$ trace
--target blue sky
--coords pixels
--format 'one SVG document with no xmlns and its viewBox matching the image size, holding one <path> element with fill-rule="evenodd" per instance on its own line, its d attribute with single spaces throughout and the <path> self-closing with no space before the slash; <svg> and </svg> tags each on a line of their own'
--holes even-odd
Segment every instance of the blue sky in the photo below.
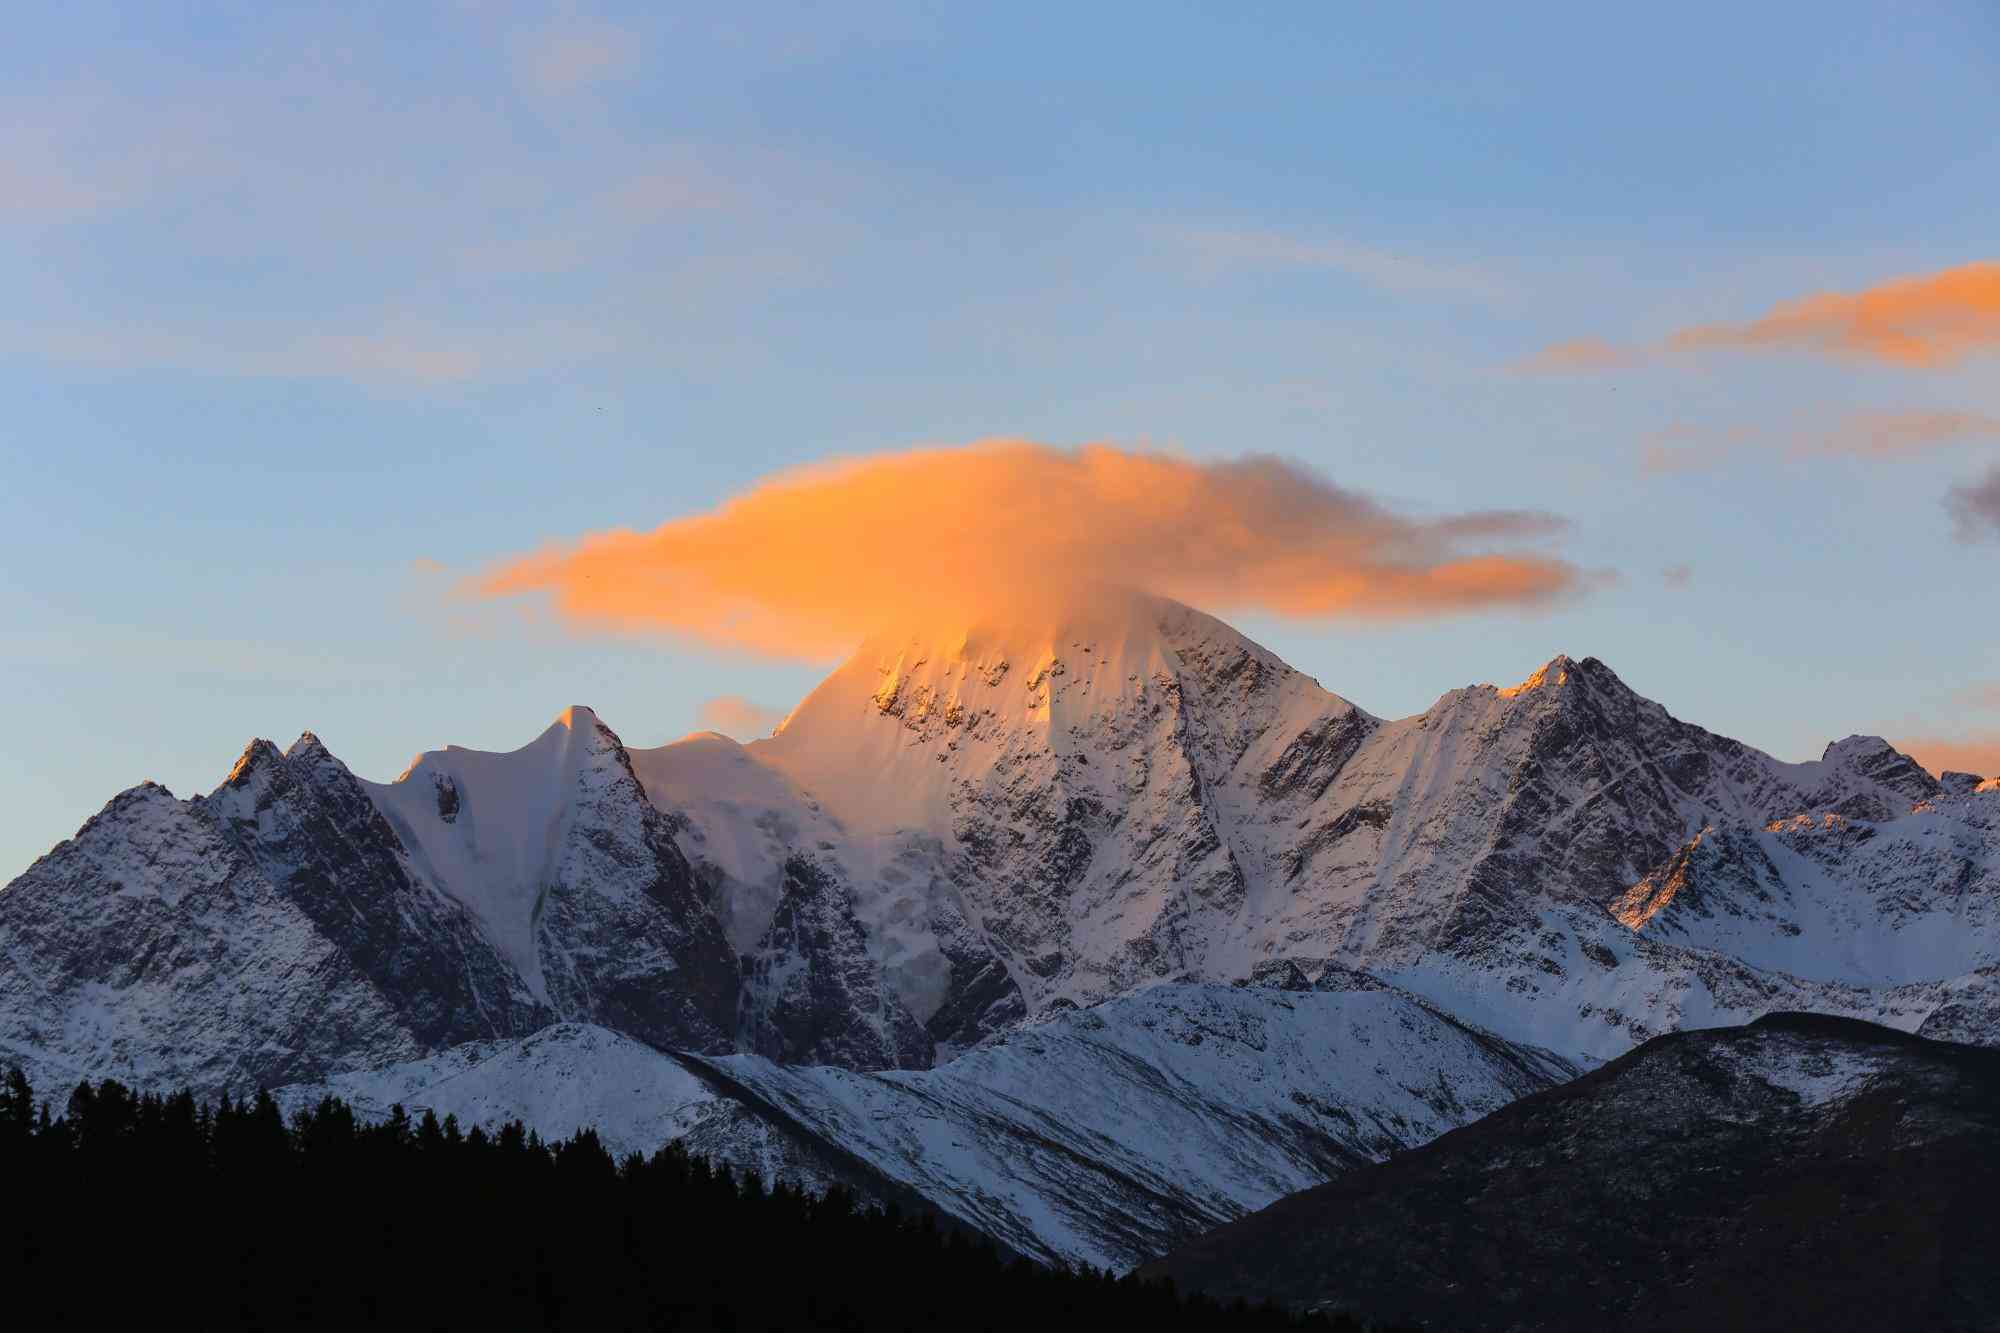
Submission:
<svg viewBox="0 0 2000 1333">
<path fill-rule="evenodd" d="M 13 874 L 130 783 L 151 776 L 184 795 L 212 787 L 247 737 L 315 730 L 364 777 L 392 777 L 420 748 L 522 744 L 567 703 L 590 703 L 632 744 L 682 735 L 719 694 L 786 708 L 825 665 L 755 658 L 672 638 L 601 639 L 450 602 L 451 578 L 555 539 L 706 511 L 778 470 L 821 459 L 1002 436 L 1171 450 L 1202 460 L 1277 453 L 1414 515 L 1533 507 L 1571 520 L 1560 553 L 1606 578 L 1558 609 L 1367 625 L 1248 618 L 1244 629 L 1371 711 L 1400 716 L 1458 684 L 1519 679 L 1556 652 L 1597 656 L 1680 715 L 1796 759 L 1851 731 L 1975 743 L 2000 737 L 1996 545 L 1953 528 L 1943 498 L 2000 458 L 1992 432 L 1887 459 L 1796 447 L 1848 431 L 1857 414 L 2000 417 L 2000 357 L 1922 368 L 1788 352 L 1672 358 L 1614 374 L 1520 374 L 1523 359 L 1570 338 L 1647 345 L 1687 326 L 1751 321 L 1782 301 L 2000 258 L 2000 13 L 1976 3 L 1677 6 L 1001 6 L 63 5 L 14 16 L 0 69 L 0 680 L 16 703 L 0 758 L 0 876 Z M 1649 447 L 1735 441 L 1680 471 L 1646 467 Z"/>
</svg>

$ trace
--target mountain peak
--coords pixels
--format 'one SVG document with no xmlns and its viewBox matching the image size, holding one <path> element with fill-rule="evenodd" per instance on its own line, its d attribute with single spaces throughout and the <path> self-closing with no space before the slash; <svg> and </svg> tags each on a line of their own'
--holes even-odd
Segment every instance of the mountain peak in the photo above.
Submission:
<svg viewBox="0 0 2000 1333">
<path fill-rule="evenodd" d="M 597 716 L 591 707 L 581 705 L 570 705 L 558 714 L 553 725 L 570 730 L 590 730 L 599 724 Z"/>
<path fill-rule="evenodd" d="M 1883 737 L 1876 735 L 1852 734 L 1844 738 L 1828 743 L 1822 754 L 1822 760 L 1828 762 L 1849 759 L 1861 759 L 1894 750 Z"/>
<path fill-rule="evenodd" d="M 271 741 L 261 738 L 253 738 L 245 747 L 235 762 L 225 780 L 224 785 L 230 787 L 241 786 L 269 765 L 282 761 L 283 755 Z"/>
<path fill-rule="evenodd" d="M 1559 653 L 1519 684 L 1509 687 L 1500 688 L 1496 691 L 1499 697 L 1511 699 L 1539 690 L 1560 688 L 1567 685 L 1577 663 L 1566 654 Z"/>
<path fill-rule="evenodd" d="M 289 760 L 299 760 L 317 764 L 333 757 L 327 748 L 314 732 L 307 730 L 302 732 L 289 749 L 284 752 L 284 757 Z"/>
<path fill-rule="evenodd" d="M 1907 755 L 1897 750 L 1881 737 L 1872 735 L 1851 735 L 1828 745 L 1823 753 L 1822 761 L 1831 767 L 1848 769 L 1897 794 L 1913 800 L 1925 799 L 1936 795 L 1941 790 L 1939 782 Z"/>
</svg>

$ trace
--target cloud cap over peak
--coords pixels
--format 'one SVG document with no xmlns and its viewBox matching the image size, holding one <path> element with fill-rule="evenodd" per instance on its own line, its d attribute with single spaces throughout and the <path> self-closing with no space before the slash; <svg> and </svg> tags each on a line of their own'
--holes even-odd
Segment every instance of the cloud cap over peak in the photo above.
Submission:
<svg viewBox="0 0 2000 1333">
<path fill-rule="evenodd" d="M 1405 618 L 1549 603 L 1581 588 L 1586 578 L 1566 560 L 1518 547 L 1562 531 L 1562 520 L 1535 512 L 1483 511 L 1429 518 L 1407 517 L 1284 459 L 1261 455 L 1214 463 L 1099 444 L 1068 449 L 1015 440 L 990 440 L 959 448 L 926 448 L 797 469 L 774 476 L 710 511 L 666 522 L 648 533 L 613 529 L 504 562 L 466 585 L 478 597 L 545 593 L 564 619 L 577 628 L 664 632 L 780 656 L 825 660 L 885 627 L 1059 612 L 1118 587 L 1169 596 L 1217 610 L 1248 610 L 1301 618 Z"/>
</svg>

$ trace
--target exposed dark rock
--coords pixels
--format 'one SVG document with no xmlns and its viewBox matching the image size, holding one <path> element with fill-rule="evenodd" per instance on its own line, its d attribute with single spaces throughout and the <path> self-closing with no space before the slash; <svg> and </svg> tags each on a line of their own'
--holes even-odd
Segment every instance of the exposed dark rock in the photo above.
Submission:
<svg viewBox="0 0 2000 1333">
<path fill-rule="evenodd" d="M 745 1031 L 750 1049 L 781 1061 L 865 1069 L 929 1067 L 933 1059 L 934 1041 L 885 983 L 845 885 L 804 856 L 795 856 L 786 863 L 784 892 L 766 936 L 747 961 Z"/>
</svg>

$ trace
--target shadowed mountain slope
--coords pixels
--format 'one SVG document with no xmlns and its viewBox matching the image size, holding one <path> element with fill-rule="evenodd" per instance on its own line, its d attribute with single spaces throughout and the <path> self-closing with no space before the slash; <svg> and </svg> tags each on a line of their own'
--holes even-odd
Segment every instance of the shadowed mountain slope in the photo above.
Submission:
<svg viewBox="0 0 2000 1333">
<path fill-rule="evenodd" d="M 1743 1027 L 1665 1035 L 1579 1080 L 1528 1098 L 1383 1164 L 1354 1170 L 1202 1237 L 1141 1271 L 1220 1296 L 1262 1295 L 1303 1308 L 1353 1308 L 1449 1330 L 2000 1329 L 2000 1231 L 1991 1221 L 2000 1181 L 2000 1052 L 1925 1040 L 1850 1019 L 1780 1013 Z"/>
</svg>

